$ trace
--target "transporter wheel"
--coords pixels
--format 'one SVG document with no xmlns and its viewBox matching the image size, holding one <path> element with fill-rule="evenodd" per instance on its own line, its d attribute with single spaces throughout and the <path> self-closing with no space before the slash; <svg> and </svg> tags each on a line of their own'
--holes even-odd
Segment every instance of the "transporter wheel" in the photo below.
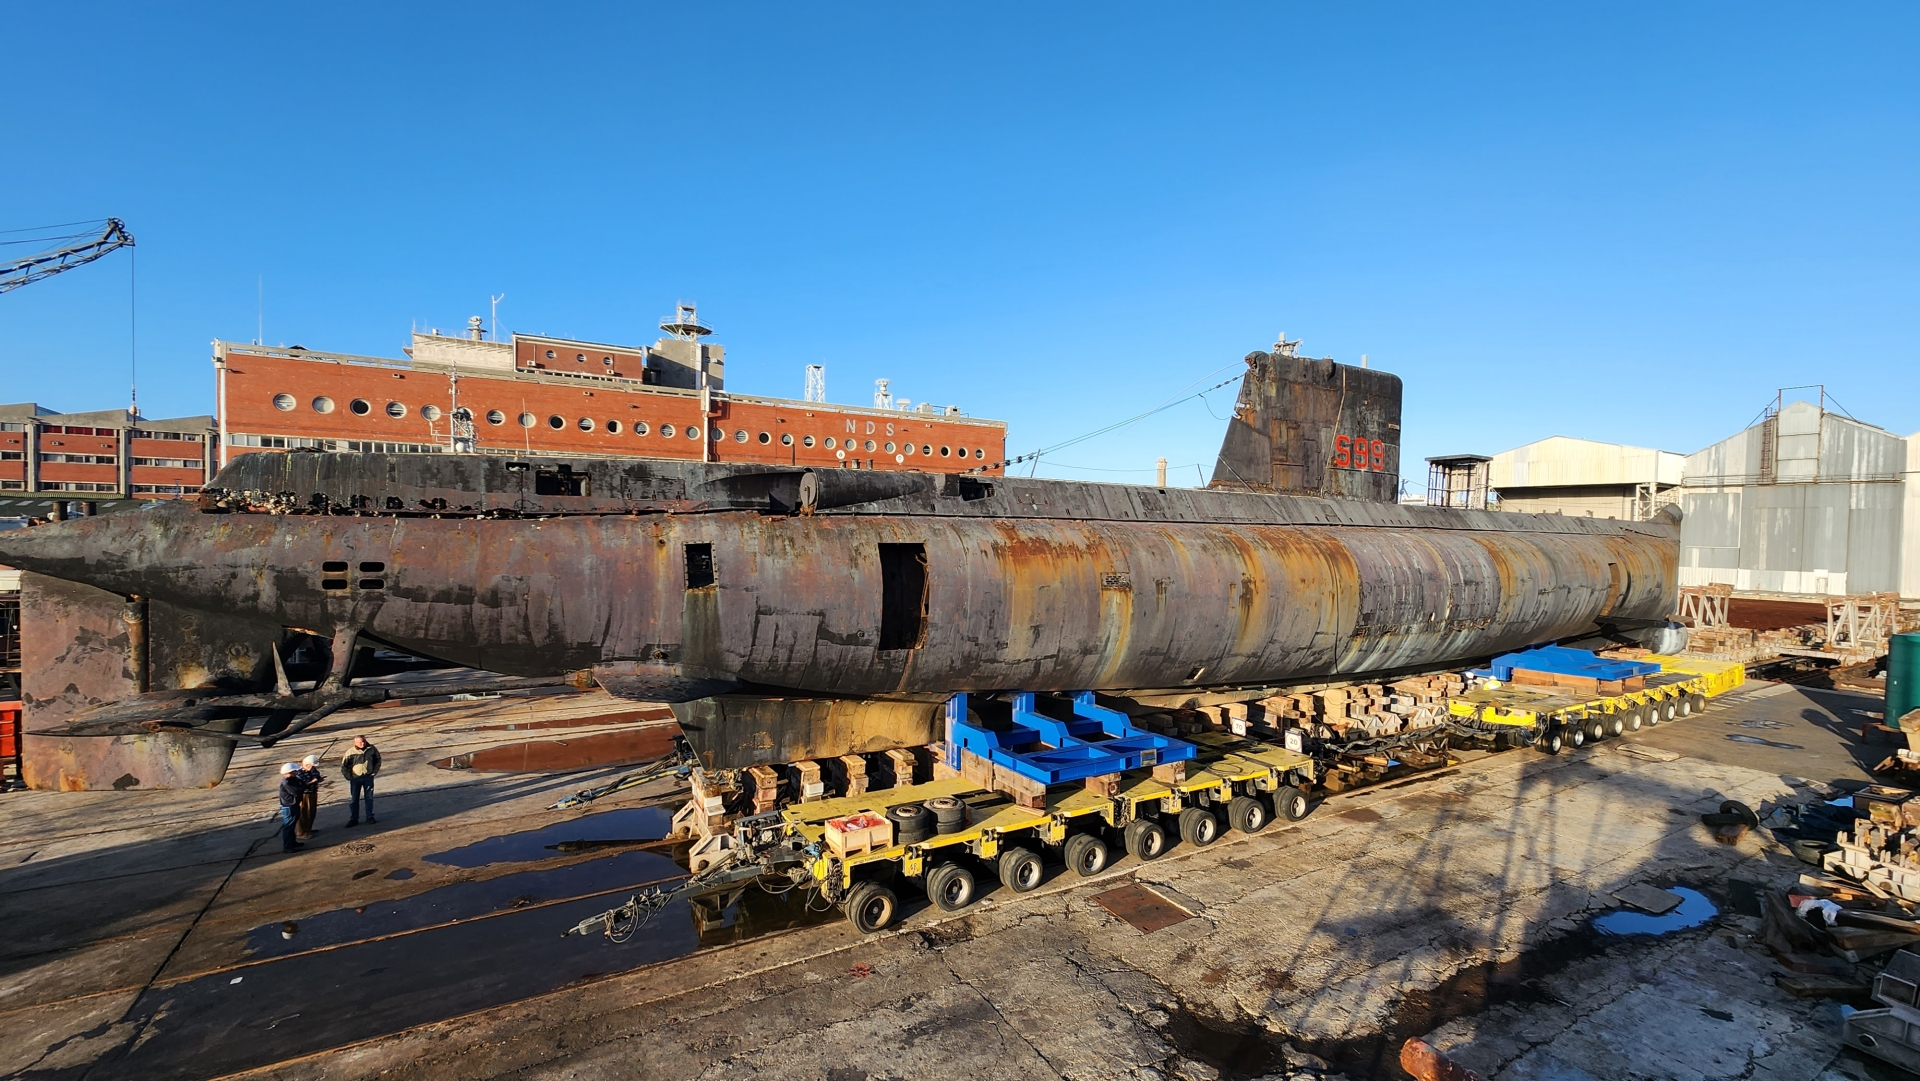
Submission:
<svg viewBox="0 0 1920 1081">
<path fill-rule="evenodd" d="M 998 859 L 999 874 L 1003 884 L 1015 893 L 1029 892 L 1040 885 L 1044 876 L 1044 866 L 1038 854 L 1029 849 L 1018 847 L 1003 849 Z"/>
<path fill-rule="evenodd" d="M 936 833 L 947 834 L 960 831 L 966 827 L 966 803 L 949 795 L 929 799 L 922 805 L 933 817 Z"/>
<path fill-rule="evenodd" d="M 1616 727 L 1623 727 L 1625 731 L 1639 731 L 1648 717 L 1652 716 L 1654 711 L 1650 709 L 1635 708 L 1624 714 L 1623 720 L 1616 720 Z M 1621 735 L 1621 731 L 1615 731 L 1614 735 Z"/>
<path fill-rule="evenodd" d="M 934 834 L 934 818 L 925 808 L 918 804 L 908 803 L 887 809 L 884 816 L 895 824 L 895 842 L 902 845 L 918 844 Z"/>
<path fill-rule="evenodd" d="M 892 890 L 875 882 L 864 882 L 854 888 L 845 903 L 845 911 L 848 919 L 862 934 L 870 934 L 883 929 L 892 924 L 898 915 L 898 899 Z"/>
<path fill-rule="evenodd" d="M 1203 847 L 1212 843 L 1218 836 L 1220 828 L 1218 819 L 1207 810 L 1196 807 L 1189 807 L 1182 810 L 1177 818 L 1180 837 L 1183 842 L 1196 847 Z"/>
<path fill-rule="evenodd" d="M 1589 722 L 1587 729 L 1588 741 L 1596 744 L 1605 738 L 1610 726 L 1610 720 L 1614 715 L 1596 715 Z"/>
<path fill-rule="evenodd" d="M 1298 788 L 1284 788 L 1274 796 L 1277 813 L 1291 822 L 1305 819 L 1312 808 L 1306 792 Z"/>
<path fill-rule="evenodd" d="M 1575 749 L 1583 748 L 1587 741 L 1587 729 L 1585 720 L 1581 720 L 1565 728 L 1566 744 Z"/>
<path fill-rule="evenodd" d="M 1659 703 L 1657 712 L 1660 720 L 1667 721 L 1674 720 L 1679 714 L 1679 698 L 1668 698 Z"/>
<path fill-rule="evenodd" d="M 1150 861 L 1157 858 L 1164 853 L 1167 847 L 1167 832 L 1158 822 L 1142 819 L 1128 824 L 1123 831 L 1123 838 L 1127 852 L 1139 860 Z"/>
<path fill-rule="evenodd" d="M 1551 755 L 1556 755 L 1561 752 L 1564 741 L 1561 729 L 1556 726 L 1543 738 L 1536 744 L 1542 752 Z"/>
<path fill-rule="evenodd" d="M 1696 714 L 1705 712 L 1707 705 L 1707 700 L 1705 696 L 1696 692 L 1688 697 L 1691 704 L 1691 711 Z"/>
<path fill-rule="evenodd" d="M 1104 840 L 1090 834 L 1080 833 L 1069 837 L 1063 846 L 1066 865 L 1082 877 L 1090 877 L 1103 871 L 1110 861 L 1110 852 Z"/>
<path fill-rule="evenodd" d="M 1248 834 L 1258 833 L 1269 823 L 1271 816 L 1266 804 L 1257 799 L 1245 796 L 1239 796 L 1232 799 L 1228 806 L 1228 821 L 1236 831 Z"/>
<path fill-rule="evenodd" d="M 943 911 L 956 911 L 969 905 L 977 897 L 977 883 L 971 871 L 957 863 L 943 863 L 938 866 L 926 877 L 926 889 L 930 902 Z"/>
<path fill-rule="evenodd" d="M 1672 717 L 1673 700 L 1667 699 L 1665 700 L 1657 700 L 1649 704 L 1645 712 L 1645 723 L 1649 726 L 1655 726 Z"/>
</svg>

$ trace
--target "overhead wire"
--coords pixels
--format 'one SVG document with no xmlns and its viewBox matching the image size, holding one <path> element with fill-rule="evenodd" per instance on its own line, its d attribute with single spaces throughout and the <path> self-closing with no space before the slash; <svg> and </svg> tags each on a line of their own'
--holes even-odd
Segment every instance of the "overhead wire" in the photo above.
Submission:
<svg viewBox="0 0 1920 1081">
<path fill-rule="evenodd" d="M 1235 382 L 1240 377 L 1236 375 L 1191 394 L 1176 392 L 1176 396 L 1147 411 L 1066 440 L 1005 460 L 971 468 L 965 472 L 976 473 L 997 467 L 1010 466 L 1032 461 L 1036 470 L 1038 461 L 1042 456 L 1125 428 L 1194 398 L 1204 399 L 1205 394 Z M 1214 370 L 1188 384 L 1182 391 L 1224 370 L 1236 366 L 1237 362 Z"/>
</svg>

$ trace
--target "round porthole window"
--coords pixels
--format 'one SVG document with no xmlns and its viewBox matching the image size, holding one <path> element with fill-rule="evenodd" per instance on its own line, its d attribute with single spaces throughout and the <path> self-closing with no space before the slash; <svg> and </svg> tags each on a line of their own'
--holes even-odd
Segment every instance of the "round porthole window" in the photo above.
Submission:
<svg viewBox="0 0 1920 1081">
<path fill-rule="evenodd" d="M 749 438 L 749 434 L 746 430 L 742 429 L 734 433 L 734 442 L 743 444 L 748 442 Z"/>
<path fill-rule="evenodd" d="M 942 457 L 950 456 L 950 448 L 946 446 L 942 446 L 939 452 Z"/>
<path fill-rule="evenodd" d="M 708 428 L 708 438 L 715 442 L 724 441 L 726 434 L 717 428 Z"/>
<path fill-rule="evenodd" d="M 505 420 L 505 416 L 502 411 L 495 409 L 488 411 L 485 415 L 487 420 L 490 424 L 497 425 L 503 424 Z"/>
<path fill-rule="evenodd" d="M 634 434 L 637 436 L 647 436 L 650 430 L 649 425 L 643 421 L 641 422 L 636 422 L 634 426 Z"/>
<path fill-rule="evenodd" d="M 524 428 L 531 428 L 535 426 L 536 422 L 535 416 L 529 412 L 522 412 L 518 417 L 518 423 Z"/>
<path fill-rule="evenodd" d="M 827 449 L 833 449 L 837 446 L 836 437 L 830 436 L 824 440 L 824 447 Z"/>
<path fill-rule="evenodd" d="M 547 422 L 550 428 L 556 430 L 565 429 L 566 423 L 562 416 L 556 414 L 550 416 Z"/>
<path fill-rule="evenodd" d="M 430 422 L 438 420 L 442 414 L 441 410 L 435 405 L 429 404 L 421 407 L 421 413 L 422 417 Z"/>
<path fill-rule="evenodd" d="M 892 442 L 888 442 L 883 446 L 886 453 L 894 453 L 896 450 L 896 445 Z"/>
<path fill-rule="evenodd" d="M 691 440 L 697 440 L 701 438 L 701 429 L 697 426 L 690 426 L 685 429 L 686 436 Z"/>
<path fill-rule="evenodd" d="M 659 429 L 660 435 L 665 438 L 671 438 L 676 434 L 675 426 L 670 423 L 663 423 Z"/>
<path fill-rule="evenodd" d="M 973 458 L 980 459 L 984 458 L 984 449 L 980 448 L 975 448 L 973 454 Z"/>
<path fill-rule="evenodd" d="M 771 443 L 771 435 L 767 432 L 761 432 L 758 436 L 758 442 L 764 445 Z"/>
<path fill-rule="evenodd" d="M 404 404 L 396 402 L 388 402 L 384 410 L 388 416 L 395 419 L 400 419 L 406 417 L 408 410 Z"/>
<path fill-rule="evenodd" d="M 815 446 L 815 437 L 809 434 L 803 437 L 802 441 L 803 447 L 811 448 Z"/>
<path fill-rule="evenodd" d="M 873 452 L 876 448 L 876 441 L 869 439 L 864 442 L 864 449 L 869 452 Z"/>
<path fill-rule="evenodd" d="M 349 409 L 354 415 L 365 416 L 371 412 L 371 408 L 370 403 L 363 399 L 353 399 L 350 403 Z"/>
<path fill-rule="evenodd" d="M 290 411 L 294 409 L 297 403 L 294 397 L 286 392 L 273 395 L 272 402 L 275 408 L 281 411 Z"/>
<path fill-rule="evenodd" d="M 324 396 L 313 398 L 311 405 L 312 409 L 316 412 L 326 414 L 333 412 L 335 408 L 335 404 L 331 398 Z"/>
<path fill-rule="evenodd" d="M 903 446 L 904 454 L 910 456 L 916 453 L 916 448 L 914 444 L 908 443 Z"/>
<path fill-rule="evenodd" d="M 595 428 L 595 423 L 590 417 L 582 417 L 577 420 L 577 425 L 582 432 L 590 432 Z"/>
<path fill-rule="evenodd" d="M 932 449 L 931 445 L 921 445 L 921 453 L 924 455 L 932 455 Z"/>
<path fill-rule="evenodd" d="M 783 433 L 780 440 L 782 445 L 792 447 L 794 440 L 790 433 Z"/>
<path fill-rule="evenodd" d="M 621 430 L 621 423 L 617 420 L 607 420 L 605 427 L 608 433 L 617 435 Z"/>
</svg>

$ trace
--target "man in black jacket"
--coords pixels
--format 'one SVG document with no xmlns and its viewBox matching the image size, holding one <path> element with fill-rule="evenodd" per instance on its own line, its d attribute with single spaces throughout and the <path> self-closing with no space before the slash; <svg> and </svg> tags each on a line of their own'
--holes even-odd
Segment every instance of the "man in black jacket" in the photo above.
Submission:
<svg viewBox="0 0 1920 1081">
<path fill-rule="evenodd" d="M 381 767 L 380 752 L 363 736 L 356 736 L 350 749 L 343 758 L 342 771 L 349 785 L 350 817 L 347 827 L 356 826 L 359 821 L 361 800 L 364 794 L 367 820 L 370 824 L 377 822 L 374 814 L 373 797 L 374 781 Z"/>
<path fill-rule="evenodd" d="M 297 763 L 287 762 L 281 768 L 281 778 L 279 788 L 279 810 L 283 851 L 289 853 L 303 849 L 305 845 L 296 840 L 295 834 L 299 806 L 308 786 L 298 773 Z"/>
</svg>

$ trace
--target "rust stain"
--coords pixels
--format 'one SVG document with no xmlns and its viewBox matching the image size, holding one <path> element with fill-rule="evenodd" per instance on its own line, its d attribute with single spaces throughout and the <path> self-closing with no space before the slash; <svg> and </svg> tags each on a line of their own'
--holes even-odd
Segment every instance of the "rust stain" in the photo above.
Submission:
<svg viewBox="0 0 1920 1081">
<path fill-rule="evenodd" d="M 561 740 L 530 741 L 499 746 L 433 761 L 432 765 L 442 769 L 499 772 L 564 772 L 607 766 L 635 764 L 661 759 L 671 751 L 673 737 L 680 731 L 676 724 L 653 725 L 635 731 L 606 733 Z"/>
<path fill-rule="evenodd" d="M 1159 894 L 1137 883 L 1131 883 L 1094 895 L 1093 900 L 1114 915 L 1146 934 L 1177 924 L 1191 918 L 1190 914 L 1167 900 Z"/>
</svg>

